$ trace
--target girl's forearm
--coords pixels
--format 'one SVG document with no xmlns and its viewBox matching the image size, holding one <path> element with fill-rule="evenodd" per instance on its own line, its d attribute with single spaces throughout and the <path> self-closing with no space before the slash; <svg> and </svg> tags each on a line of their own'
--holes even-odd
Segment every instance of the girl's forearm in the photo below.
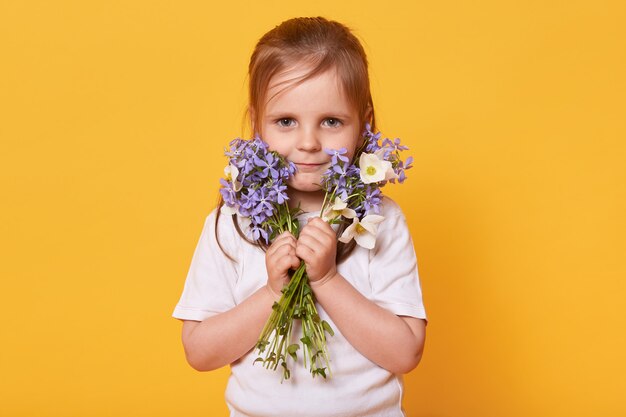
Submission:
<svg viewBox="0 0 626 417">
<path fill-rule="evenodd" d="M 313 286 L 316 298 L 341 332 L 351 344 L 362 354 L 376 364 L 396 374 L 403 374 L 412 370 L 420 361 L 424 343 L 424 332 L 415 333 L 402 318 L 370 301 L 359 292 L 347 281 L 338 272 L 335 277 L 317 288 Z M 328 343 L 332 343 L 331 337 Z"/>
<path fill-rule="evenodd" d="M 240 304 L 230 310 L 210 317 L 200 322 L 196 322 L 188 332 L 183 331 L 183 343 L 187 360 L 192 367 L 199 371 L 210 371 L 229 364 L 240 358 L 254 348 L 265 323 L 272 312 L 272 304 L 276 301 L 266 285 L 258 290 Z"/>
</svg>

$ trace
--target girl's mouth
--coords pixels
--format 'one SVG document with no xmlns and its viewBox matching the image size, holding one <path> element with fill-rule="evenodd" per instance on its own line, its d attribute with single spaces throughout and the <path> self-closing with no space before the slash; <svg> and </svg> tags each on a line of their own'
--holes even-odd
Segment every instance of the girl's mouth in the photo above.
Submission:
<svg viewBox="0 0 626 417">
<path fill-rule="evenodd" d="M 313 163 L 296 163 L 299 172 L 315 172 L 325 165 L 324 163 L 315 164 Z"/>
</svg>

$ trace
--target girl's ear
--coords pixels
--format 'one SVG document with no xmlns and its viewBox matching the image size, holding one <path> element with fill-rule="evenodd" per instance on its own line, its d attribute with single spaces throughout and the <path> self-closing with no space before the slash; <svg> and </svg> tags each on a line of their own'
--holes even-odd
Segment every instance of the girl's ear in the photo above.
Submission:
<svg viewBox="0 0 626 417">
<path fill-rule="evenodd" d="M 366 123 L 372 124 L 372 119 L 373 111 L 371 106 L 368 106 L 368 107 L 365 114 L 364 121 Z"/>
<path fill-rule="evenodd" d="M 256 134 L 256 113 L 255 109 L 251 106 L 248 106 L 248 112 L 250 119 L 250 124 L 252 132 L 251 132 L 253 136 Z"/>
</svg>

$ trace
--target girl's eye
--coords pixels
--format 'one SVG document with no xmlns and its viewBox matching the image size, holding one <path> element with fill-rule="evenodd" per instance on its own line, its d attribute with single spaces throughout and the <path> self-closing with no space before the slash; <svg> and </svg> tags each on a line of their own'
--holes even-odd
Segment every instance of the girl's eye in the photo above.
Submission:
<svg viewBox="0 0 626 417">
<path fill-rule="evenodd" d="M 281 119 L 280 119 L 276 122 L 282 127 L 288 127 L 292 125 L 293 119 L 289 118 L 283 118 Z"/>
<path fill-rule="evenodd" d="M 339 119 L 333 118 L 329 118 L 324 121 L 329 127 L 337 127 L 341 125 L 342 123 Z"/>
</svg>

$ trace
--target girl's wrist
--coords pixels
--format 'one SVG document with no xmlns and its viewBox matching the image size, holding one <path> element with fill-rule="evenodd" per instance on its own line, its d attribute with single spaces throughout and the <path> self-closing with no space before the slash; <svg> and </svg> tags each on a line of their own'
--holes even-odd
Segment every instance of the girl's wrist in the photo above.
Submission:
<svg viewBox="0 0 626 417">
<path fill-rule="evenodd" d="M 280 301 L 281 295 L 282 294 L 278 294 L 275 292 L 274 291 L 269 284 L 266 284 L 266 288 L 268 293 L 272 299 L 276 302 Z"/>
<path fill-rule="evenodd" d="M 314 281 L 310 281 L 309 284 L 310 285 L 312 289 L 317 289 L 324 285 L 328 282 L 332 280 L 338 273 L 336 270 L 331 273 L 327 275 L 319 280 Z"/>
</svg>

